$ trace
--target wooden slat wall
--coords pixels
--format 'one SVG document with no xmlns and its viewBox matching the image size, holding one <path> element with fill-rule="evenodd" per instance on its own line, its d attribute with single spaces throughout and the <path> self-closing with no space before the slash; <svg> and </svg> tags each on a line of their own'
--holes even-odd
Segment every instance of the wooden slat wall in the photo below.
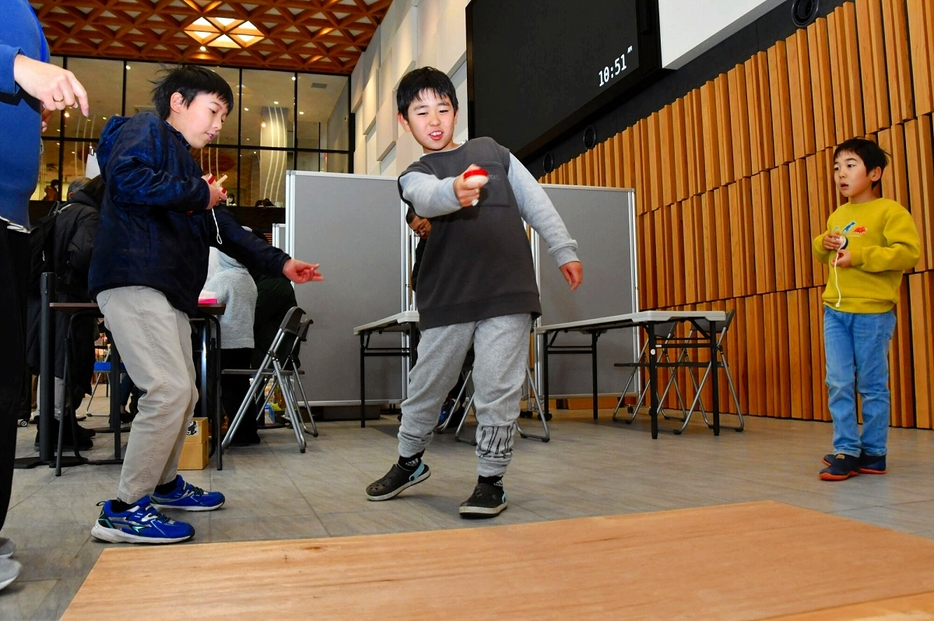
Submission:
<svg viewBox="0 0 934 621">
<path fill-rule="evenodd" d="M 635 188 L 641 309 L 734 308 L 738 315 L 726 342 L 728 358 L 744 414 L 829 421 L 824 373 L 822 294 L 828 270 L 813 259 L 811 243 L 841 200 L 833 184 L 832 157 L 835 146 L 849 137 L 864 135 L 876 140 L 892 157 L 882 179 L 882 194 L 908 207 L 922 236 L 922 260 L 905 278 L 890 355 L 893 426 L 934 429 L 934 244 L 934 4 L 926 0 L 854 0 L 669 104 L 543 178 L 544 182 Z M 722 375 L 722 406 L 734 409 Z"/>
</svg>

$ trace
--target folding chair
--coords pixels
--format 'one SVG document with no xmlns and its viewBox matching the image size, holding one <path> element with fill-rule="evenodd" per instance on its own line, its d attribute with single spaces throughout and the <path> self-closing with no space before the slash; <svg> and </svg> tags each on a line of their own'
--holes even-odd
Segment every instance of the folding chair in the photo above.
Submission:
<svg viewBox="0 0 934 621">
<path fill-rule="evenodd" d="M 307 407 L 308 400 L 300 380 L 303 371 L 298 368 L 297 362 L 300 343 L 306 340 L 308 330 L 313 321 L 309 318 L 303 320 L 304 311 L 297 306 L 290 309 L 283 319 L 266 355 L 258 369 L 222 369 L 222 374 L 253 375 L 251 385 L 229 427 L 221 445 L 222 449 L 226 449 L 244 416 L 252 409 L 260 394 L 265 394 L 265 401 L 277 385 L 280 389 L 284 400 L 288 420 L 295 434 L 300 452 L 304 453 L 307 445 L 303 431 L 317 438 L 318 432 L 309 408 L 310 431 L 304 424 L 300 415 L 300 408 L 296 399 L 295 388 L 296 384 Z"/>
<path fill-rule="evenodd" d="M 731 310 L 726 313 L 725 321 L 718 325 L 719 331 L 715 347 L 716 353 L 714 359 L 704 362 L 691 362 L 687 353 L 688 349 L 706 350 L 706 339 L 711 329 L 710 322 L 700 319 L 684 339 L 670 339 L 668 346 L 681 346 L 677 361 L 677 367 L 696 368 L 704 368 L 704 374 L 698 383 L 693 372 L 689 373 L 695 392 L 694 398 L 689 408 L 685 409 L 683 417 L 668 417 L 684 421 L 681 427 L 671 431 L 679 435 L 687 426 L 694 411 L 699 409 L 708 428 L 713 427 L 701 400 L 703 389 L 712 372 L 716 372 L 720 368 L 724 369 L 729 389 L 732 396 L 738 419 L 737 426 L 720 426 L 740 432 L 744 430 L 744 421 L 738 397 L 727 362 L 724 349 L 724 343 L 727 332 L 735 316 L 735 310 Z"/>
<path fill-rule="evenodd" d="M 534 403 L 544 430 L 543 435 L 537 435 L 524 432 L 519 424 L 518 419 L 515 424 L 516 428 L 522 438 L 537 439 L 546 442 L 550 442 L 550 433 L 542 404 L 533 380 L 530 369 L 526 367 L 526 385 L 527 391 L 524 397 L 528 402 L 534 397 Z M 461 438 L 460 433 L 466 419 L 472 408 L 476 419 L 476 412 L 473 406 L 474 396 L 467 386 L 472 372 L 472 367 L 467 373 L 462 388 L 455 400 L 452 412 L 463 397 L 467 399 L 464 408 L 464 413 L 455 432 L 455 440 L 475 444 L 475 441 Z M 443 431 L 448 421 L 439 429 Z"/>
<path fill-rule="evenodd" d="M 643 345 L 638 359 L 633 363 L 615 363 L 614 367 L 632 368 L 612 416 L 612 420 L 616 422 L 618 412 L 623 405 L 629 389 L 633 385 L 640 370 L 648 366 L 648 340 Z M 678 322 L 669 322 L 657 325 L 657 331 L 666 335 L 660 339 L 656 346 L 660 364 L 671 364 L 668 345 L 675 337 Z M 639 393 L 635 406 L 628 406 L 629 418 L 622 421 L 628 424 L 632 423 L 647 398 L 650 382 L 647 378 Z M 684 401 L 678 384 L 675 369 L 673 369 L 663 392 L 659 399 L 660 404 L 664 402 L 671 388 L 674 387 L 683 414 L 684 410 Z M 686 354 L 682 350 L 679 354 L 679 359 Z M 670 418 L 663 409 L 661 412 L 666 418 Z"/>
<path fill-rule="evenodd" d="M 95 396 L 102 375 L 107 375 L 110 371 L 110 367 L 111 347 L 109 342 L 106 347 L 106 353 L 103 360 L 96 360 L 93 366 L 94 380 L 90 397 L 87 402 L 85 414 L 88 416 L 94 416 L 90 411 L 92 402 Z M 109 378 L 106 387 L 105 396 L 109 396 L 111 388 Z M 120 368 L 121 375 L 126 373 L 125 365 L 121 361 Z M 119 392 L 120 386 L 119 382 L 113 389 Z M 119 398 L 123 396 L 117 393 Z"/>
</svg>

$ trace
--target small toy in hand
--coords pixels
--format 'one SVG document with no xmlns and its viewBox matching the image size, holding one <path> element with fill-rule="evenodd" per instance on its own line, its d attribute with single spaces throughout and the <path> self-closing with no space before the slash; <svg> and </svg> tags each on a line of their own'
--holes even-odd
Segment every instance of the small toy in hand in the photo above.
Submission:
<svg viewBox="0 0 934 621">
<path fill-rule="evenodd" d="M 482 168 L 476 168 L 467 171 L 463 173 L 463 177 L 465 181 L 472 177 L 479 176 L 483 177 L 482 183 L 476 186 L 477 188 L 481 187 L 487 183 L 489 175 L 486 170 Z M 479 199 L 475 199 L 471 204 L 474 206 L 478 205 Z"/>
</svg>

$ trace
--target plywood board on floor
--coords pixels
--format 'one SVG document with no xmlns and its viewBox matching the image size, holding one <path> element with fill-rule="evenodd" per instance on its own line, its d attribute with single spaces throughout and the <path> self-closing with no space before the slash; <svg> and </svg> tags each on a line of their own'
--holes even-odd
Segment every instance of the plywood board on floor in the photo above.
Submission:
<svg viewBox="0 0 934 621">
<path fill-rule="evenodd" d="M 62 618 L 71 621 L 107 618 L 119 611 L 120 617 L 153 616 L 163 619 L 253 619 L 378 620 L 531 619 L 539 620 L 644 619 L 768 619 L 934 593 L 934 544 L 932 540 L 774 502 L 757 502 L 650 513 L 587 518 L 527 524 L 356 537 L 106 549 Z"/>
</svg>

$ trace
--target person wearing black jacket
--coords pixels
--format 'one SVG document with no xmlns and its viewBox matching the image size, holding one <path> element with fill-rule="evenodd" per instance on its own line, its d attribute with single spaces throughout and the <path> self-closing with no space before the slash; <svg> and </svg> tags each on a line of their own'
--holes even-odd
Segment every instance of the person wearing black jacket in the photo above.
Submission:
<svg viewBox="0 0 934 621">
<path fill-rule="evenodd" d="M 100 176 L 86 183 L 73 193 L 69 191 L 69 201 L 57 207 L 51 234 L 53 250 L 49 265 L 59 278 L 56 302 L 89 302 L 88 285 L 88 274 L 92 252 L 100 218 L 100 210 L 105 186 Z M 98 335 L 97 319 L 93 317 L 79 317 L 74 320 L 71 326 L 68 376 L 69 394 L 65 395 L 64 387 L 66 347 L 70 316 L 64 313 L 55 313 L 55 428 L 52 435 L 56 437 L 63 410 L 67 416 L 72 416 L 86 393 L 90 392 L 95 358 L 94 345 Z M 39 374 L 39 327 L 40 301 L 38 297 L 28 299 L 27 363 L 33 374 Z M 78 426 L 78 447 L 85 450 L 91 447 L 92 430 Z M 70 449 L 74 444 L 72 425 L 66 424 L 63 445 Z"/>
</svg>

